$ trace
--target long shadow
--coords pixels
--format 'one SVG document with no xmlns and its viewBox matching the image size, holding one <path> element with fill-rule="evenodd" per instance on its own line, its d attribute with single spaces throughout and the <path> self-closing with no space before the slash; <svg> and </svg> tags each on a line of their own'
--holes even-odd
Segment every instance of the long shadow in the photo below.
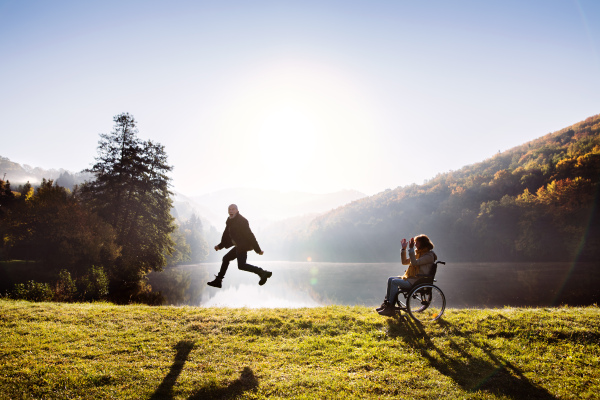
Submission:
<svg viewBox="0 0 600 400">
<path fill-rule="evenodd" d="M 176 353 L 174 361 L 169 372 L 165 377 L 150 399 L 151 400 L 167 400 L 173 398 L 172 390 L 177 380 L 190 353 L 194 346 L 194 341 L 180 341 L 175 345 Z"/>
<path fill-rule="evenodd" d="M 239 378 L 229 384 L 225 387 L 217 387 L 211 386 L 202 388 L 190 396 L 187 400 L 205 400 L 228 399 L 234 398 L 246 391 L 255 391 L 259 384 L 251 368 L 245 367 L 242 371 Z"/>
<path fill-rule="evenodd" d="M 454 335 L 464 338 L 468 346 L 462 345 L 449 337 L 445 338 L 450 341 L 450 347 L 455 354 L 451 357 L 439 349 L 431 340 L 421 325 L 408 317 L 398 319 L 388 319 L 390 337 L 401 337 L 405 342 L 416 350 L 435 368 L 441 373 L 449 377 L 464 389 L 471 392 L 480 391 L 488 392 L 516 399 L 557 399 L 546 390 L 530 381 L 524 376 L 523 372 L 509 362 L 494 354 L 492 350 L 484 345 L 478 343 L 446 321 L 437 321 Z"/>
<path fill-rule="evenodd" d="M 202 388 L 191 395 L 187 400 L 200 400 L 223 399 L 233 398 L 249 390 L 255 390 L 258 386 L 258 381 L 250 367 L 245 367 L 242 371 L 239 378 L 224 387 L 220 387 L 210 386 Z M 180 341 L 174 346 L 176 353 L 173 363 L 169 372 L 149 400 L 173 400 L 173 388 L 178 378 L 181 373 L 190 353 L 193 348 L 195 343 L 192 341 Z"/>
</svg>

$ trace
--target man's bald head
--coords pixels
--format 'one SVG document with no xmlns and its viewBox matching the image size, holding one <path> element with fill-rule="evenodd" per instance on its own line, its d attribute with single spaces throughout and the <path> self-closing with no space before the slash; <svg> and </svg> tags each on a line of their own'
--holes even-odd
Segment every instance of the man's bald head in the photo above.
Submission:
<svg viewBox="0 0 600 400">
<path fill-rule="evenodd" d="M 230 206 L 229 204 L 228 210 L 229 218 L 233 218 L 239 213 L 238 208 L 236 204 L 231 204 Z"/>
</svg>

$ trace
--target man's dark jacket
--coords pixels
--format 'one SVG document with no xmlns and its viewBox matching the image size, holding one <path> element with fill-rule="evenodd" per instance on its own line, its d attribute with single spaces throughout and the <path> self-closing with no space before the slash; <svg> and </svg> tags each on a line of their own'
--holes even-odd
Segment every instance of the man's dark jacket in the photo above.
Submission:
<svg viewBox="0 0 600 400">
<path fill-rule="evenodd" d="M 218 246 L 220 248 L 228 248 L 234 245 L 239 249 L 245 251 L 253 250 L 258 253 L 261 253 L 261 249 L 256 239 L 249 226 L 248 220 L 238 213 L 234 218 L 228 218 L 226 222 L 226 227 L 223 233 L 221 241 Z"/>
</svg>

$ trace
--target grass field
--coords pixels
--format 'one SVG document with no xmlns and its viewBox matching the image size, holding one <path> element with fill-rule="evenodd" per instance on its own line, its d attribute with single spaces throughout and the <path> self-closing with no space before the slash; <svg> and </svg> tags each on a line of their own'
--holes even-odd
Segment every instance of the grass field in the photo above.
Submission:
<svg viewBox="0 0 600 400">
<path fill-rule="evenodd" d="M 0 399 L 257 399 L 264 398 L 349 399 L 353 398 L 480 399 L 561 399 L 600 398 L 600 311 L 599 307 L 532 309 L 447 310 L 442 321 L 421 326 L 406 318 L 383 318 L 369 308 L 339 306 L 299 309 L 242 309 L 175 307 L 119 306 L 104 303 L 86 304 L 36 303 L 0 300 Z"/>
</svg>

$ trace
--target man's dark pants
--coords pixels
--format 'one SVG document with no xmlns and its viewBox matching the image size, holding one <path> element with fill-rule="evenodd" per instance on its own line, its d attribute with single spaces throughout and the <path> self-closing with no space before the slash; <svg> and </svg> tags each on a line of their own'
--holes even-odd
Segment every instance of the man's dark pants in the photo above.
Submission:
<svg viewBox="0 0 600 400">
<path fill-rule="evenodd" d="M 227 253 L 223 258 L 221 268 L 219 272 L 218 277 L 222 279 L 224 277 L 227 270 L 230 262 L 237 259 L 238 269 L 254 273 L 260 276 L 262 272 L 266 272 L 263 269 L 249 264 L 247 264 L 247 251 L 241 250 L 235 247 Z"/>
</svg>

